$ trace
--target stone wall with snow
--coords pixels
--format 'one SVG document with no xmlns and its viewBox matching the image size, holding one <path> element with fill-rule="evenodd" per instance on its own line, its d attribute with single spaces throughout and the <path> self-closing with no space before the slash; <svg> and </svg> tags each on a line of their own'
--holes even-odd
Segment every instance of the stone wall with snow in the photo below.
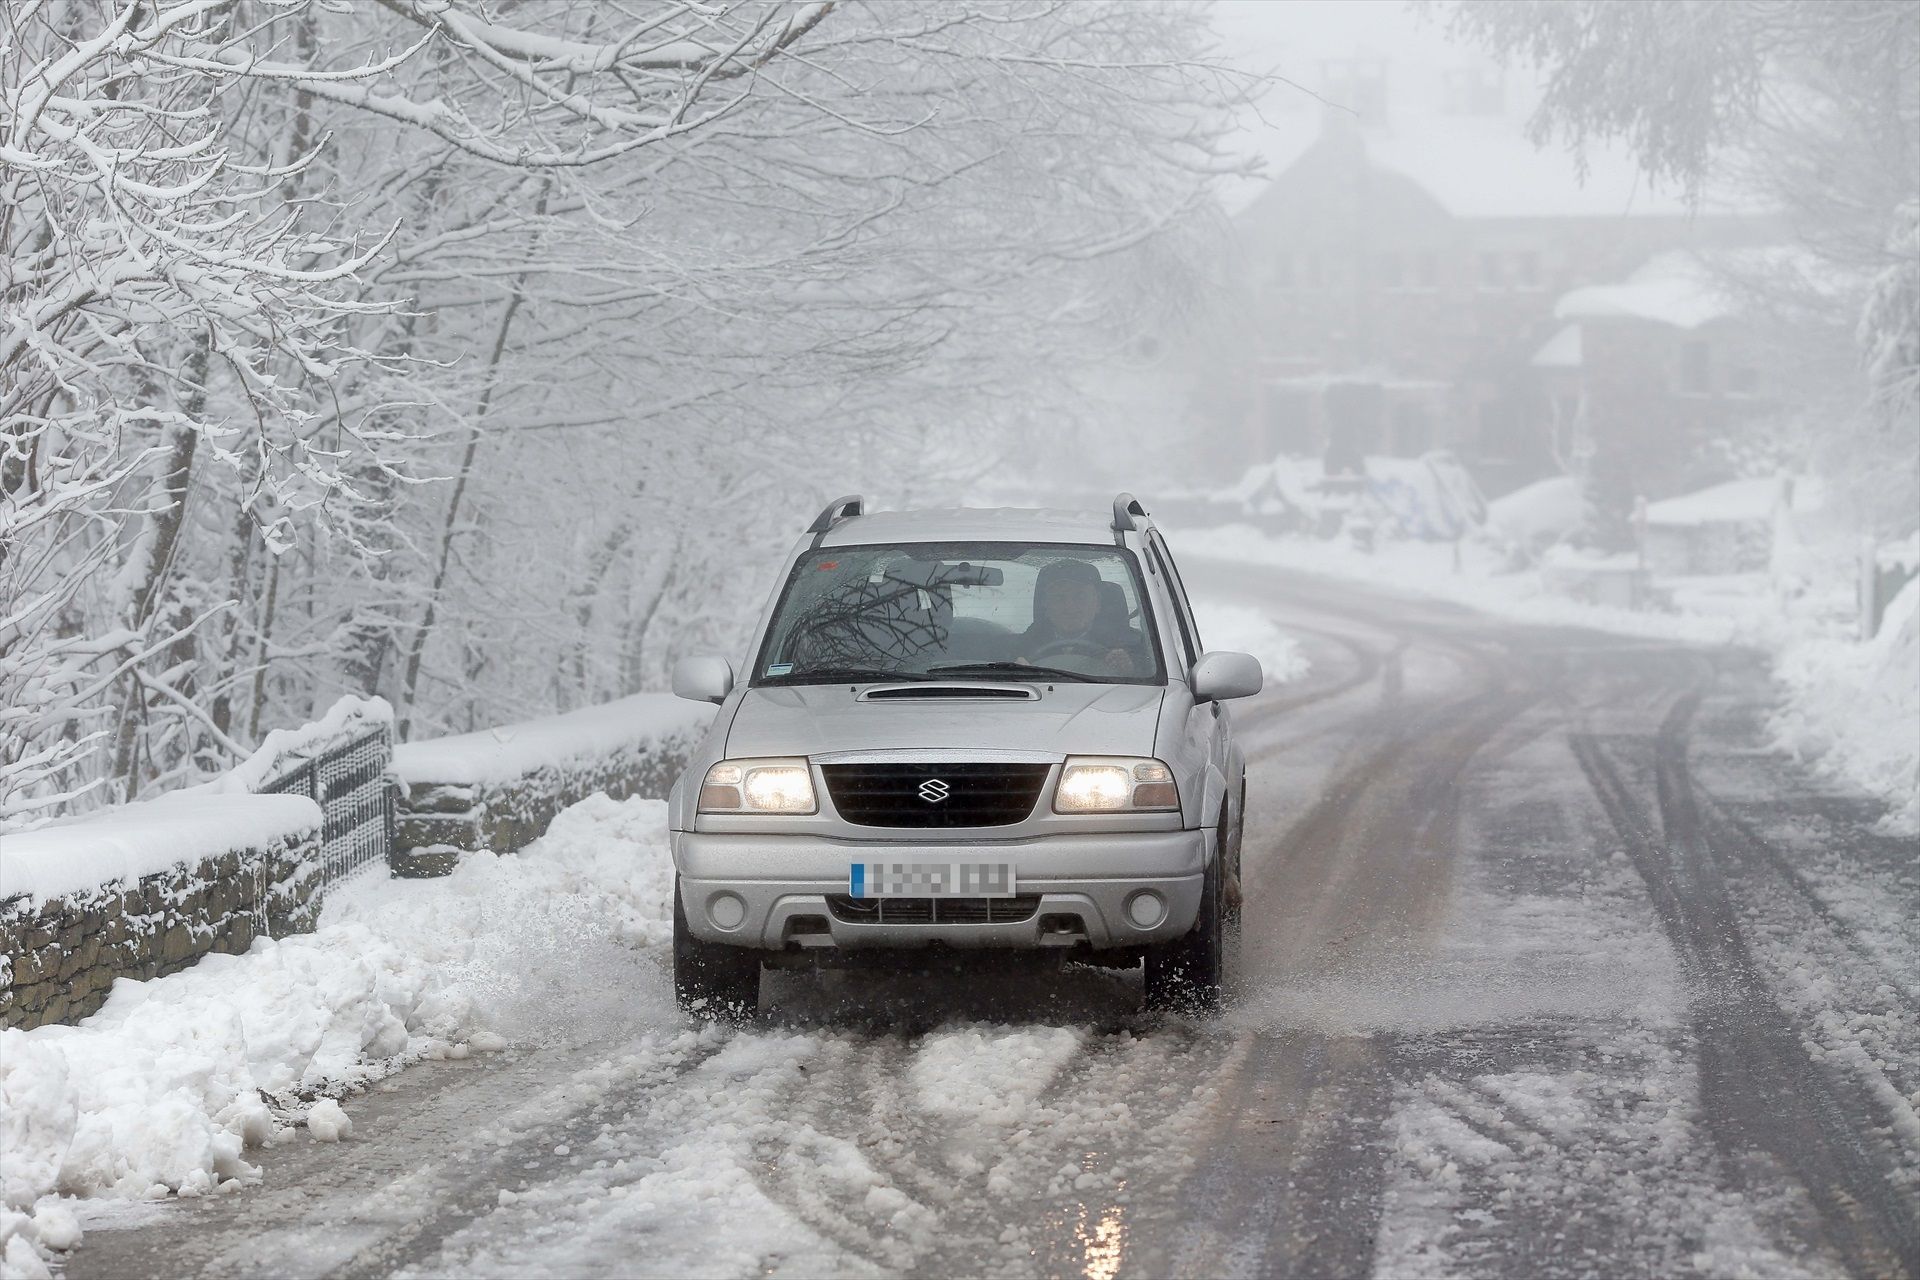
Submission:
<svg viewBox="0 0 1920 1280">
<path fill-rule="evenodd" d="M 713 715 L 714 708 L 661 693 L 645 693 L 563 714 L 467 734 L 399 745 L 392 765 L 403 787 L 392 865 L 398 874 L 443 875 L 462 852 L 518 850 L 540 836 L 561 810 L 600 791 L 616 799 L 664 797 Z"/>
<path fill-rule="evenodd" d="M 244 953 L 258 936 L 280 937 L 313 929 L 323 872 L 320 807 L 305 796 L 222 794 L 180 793 L 87 818 L 0 837 L 0 1028 L 76 1021 L 101 1008 L 116 978 L 150 979 L 181 970 L 209 952 Z"/>
</svg>

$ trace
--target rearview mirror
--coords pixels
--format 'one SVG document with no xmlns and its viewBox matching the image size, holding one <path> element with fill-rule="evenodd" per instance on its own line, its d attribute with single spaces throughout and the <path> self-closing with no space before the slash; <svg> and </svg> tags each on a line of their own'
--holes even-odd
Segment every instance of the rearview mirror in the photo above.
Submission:
<svg viewBox="0 0 1920 1280">
<path fill-rule="evenodd" d="M 1208 651 L 1193 664 L 1189 682 L 1194 698 L 1201 702 L 1247 697 L 1259 693 L 1263 686 L 1263 672 L 1259 661 L 1249 654 L 1231 651 Z"/>
<path fill-rule="evenodd" d="M 884 573 L 888 580 L 925 589 L 960 586 L 969 587 L 998 587 L 1004 584 L 1004 572 L 999 566 L 977 565 L 966 562 L 951 563 L 904 560 L 889 566 Z"/>
<path fill-rule="evenodd" d="M 693 700 L 717 703 L 724 701 L 734 684 L 734 673 L 730 662 L 725 658 L 715 655 L 694 655 L 676 662 L 672 675 L 672 691 L 677 696 Z"/>
<path fill-rule="evenodd" d="M 940 583 L 947 585 L 977 587 L 998 587 L 1004 585 L 1004 572 L 999 566 L 982 566 L 963 562 L 944 567 Z"/>
</svg>

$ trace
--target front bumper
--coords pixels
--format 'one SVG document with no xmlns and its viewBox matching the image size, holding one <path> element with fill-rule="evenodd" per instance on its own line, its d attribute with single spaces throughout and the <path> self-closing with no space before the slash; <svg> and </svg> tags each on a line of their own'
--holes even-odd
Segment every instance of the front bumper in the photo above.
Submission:
<svg viewBox="0 0 1920 1280">
<path fill-rule="evenodd" d="M 672 845 L 688 927 L 701 940 L 767 949 L 953 947 L 1024 949 L 1088 946 L 1095 949 L 1137 946 L 1179 938 L 1191 929 L 1197 916 L 1214 833 L 1210 830 L 1047 836 L 1024 840 L 969 843 L 839 841 L 815 836 L 673 832 Z M 1039 897 L 1037 909 L 1018 921 L 986 923 L 876 923 L 843 919 L 830 907 L 829 898 L 847 895 L 853 862 L 971 861 L 1012 863 L 1020 897 Z M 1165 915 L 1150 927 L 1138 927 L 1126 912 L 1127 901 L 1142 889 L 1160 895 Z M 727 904 L 741 921 L 730 929 L 716 923 L 712 909 L 720 895 L 729 895 L 745 907 Z"/>
</svg>

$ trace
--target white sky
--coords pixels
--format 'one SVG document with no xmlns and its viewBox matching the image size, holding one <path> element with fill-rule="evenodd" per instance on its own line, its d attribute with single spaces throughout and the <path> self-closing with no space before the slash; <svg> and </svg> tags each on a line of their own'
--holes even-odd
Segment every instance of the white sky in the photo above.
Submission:
<svg viewBox="0 0 1920 1280">
<path fill-rule="evenodd" d="M 1442 14 L 1436 7 L 1406 5 L 1397 0 L 1217 0 L 1213 9 L 1213 26 L 1222 35 L 1226 48 L 1252 62 L 1270 61 L 1281 74 L 1311 73 L 1313 61 L 1323 57 L 1348 55 L 1362 49 L 1408 60 L 1441 62 L 1478 55 L 1449 41 L 1437 20 Z"/>
<path fill-rule="evenodd" d="M 1589 177 L 1582 183 L 1571 156 L 1557 147 L 1539 150 L 1523 139 L 1525 120 L 1536 91 L 1525 70 L 1506 70 L 1507 115 L 1464 123 L 1437 117 L 1439 73 L 1450 68 L 1499 65 L 1474 42 L 1452 40 L 1445 27 L 1448 6 L 1388 0 L 1217 0 L 1210 13 L 1223 56 L 1252 70 L 1275 73 L 1315 90 L 1321 86 L 1321 61 L 1373 55 L 1389 61 L 1388 108 L 1398 139 L 1375 147 L 1375 161 L 1407 172 L 1459 213 L 1506 213 L 1512 214 L 1678 212 L 1678 194 L 1653 192 L 1631 157 L 1623 152 L 1591 149 Z M 1257 110 L 1245 111 L 1239 149 L 1265 157 L 1269 177 L 1283 170 L 1318 133 L 1321 106 L 1299 90 L 1279 83 L 1268 92 Z M 1228 209 L 1238 211 L 1258 194 L 1263 182 L 1234 183 L 1222 192 Z"/>
</svg>

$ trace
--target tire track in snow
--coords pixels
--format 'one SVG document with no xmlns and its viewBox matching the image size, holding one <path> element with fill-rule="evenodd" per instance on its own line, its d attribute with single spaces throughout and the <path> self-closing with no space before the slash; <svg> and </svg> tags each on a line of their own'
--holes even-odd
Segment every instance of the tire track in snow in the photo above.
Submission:
<svg viewBox="0 0 1920 1280">
<path fill-rule="evenodd" d="M 841 1037 L 835 1039 L 833 1061 L 822 1064 L 783 1101 L 783 1123 L 756 1142 L 751 1173 L 765 1196 L 850 1255 L 891 1273 L 910 1262 L 913 1255 L 879 1229 L 867 1205 L 873 1192 L 893 1185 L 885 1172 L 875 1167 L 872 1150 L 877 1134 L 857 1123 L 849 1133 L 845 1121 L 876 1115 L 875 1094 L 898 1068 L 899 1054 L 882 1038 Z"/>
<path fill-rule="evenodd" d="M 1209 1083 L 1235 1048 L 1233 1041 L 1172 1023 L 1105 1034 L 1066 1027 L 957 1024 L 908 1039 L 888 1035 L 847 1041 L 845 1061 L 791 1099 L 791 1126 L 762 1149 L 756 1173 L 766 1194 L 810 1227 L 876 1265 L 906 1275 L 950 1275 L 957 1257 L 980 1274 L 1028 1275 L 1080 1270 L 1090 1254 L 1121 1256 L 1134 1188 L 1179 1177 L 1186 1137 L 1215 1099 Z"/>
<path fill-rule="evenodd" d="M 1044 1199 L 1050 1206 L 1038 1227 L 1000 1238 L 1021 1253 L 1024 1274 L 1113 1276 L 1118 1270 L 1139 1271 L 1133 1242 L 1143 1234 L 1156 1238 L 1172 1228 L 1165 1207 L 1177 1203 L 1177 1190 L 1199 1163 L 1208 1120 L 1218 1114 L 1223 1084 L 1234 1077 L 1247 1049 L 1247 1037 L 1226 1035 L 1217 1023 L 1168 1019 L 1148 1024 L 1143 1031 L 1123 1029 L 1100 1036 L 1048 1090 L 1038 1111 L 1048 1122 L 1023 1152 L 1017 1174 Z M 994 1226 L 991 1201 L 976 1203 L 976 1233 L 983 1235 Z"/>
<path fill-rule="evenodd" d="M 1762 871 L 1794 894 L 1803 908 L 1818 919 L 1818 926 L 1833 934 L 1884 982 L 1896 992 L 1905 1009 L 1920 1010 L 1920 990 L 1912 974 L 1889 968 L 1885 956 L 1862 939 L 1852 922 L 1828 903 L 1804 874 L 1775 845 L 1736 815 L 1720 797 L 1696 785 L 1695 792 L 1709 825 L 1713 847 L 1749 869 Z"/>
<path fill-rule="evenodd" d="M 793 1101 L 821 1079 L 834 1079 L 850 1051 L 844 1036 L 749 1032 L 730 1035 L 719 1049 L 663 1087 L 635 1095 L 610 1093 L 607 1108 L 625 1111 L 621 1125 L 608 1126 L 531 1179 L 532 1185 L 445 1237 L 438 1251 L 396 1275 L 473 1276 L 528 1274 L 619 1276 L 877 1274 L 887 1268 L 823 1235 L 761 1191 L 764 1163 L 792 1130 Z"/>
<path fill-rule="evenodd" d="M 1383 1065 L 1384 1037 L 1330 1037 L 1301 1030 L 1254 1036 L 1234 1081 L 1231 1106 L 1205 1145 L 1206 1159 L 1180 1193 L 1186 1210 L 1129 1269 L 1140 1274 L 1232 1277 L 1295 1274 L 1359 1276 L 1370 1273 L 1383 1169 L 1377 1147 L 1393 1092 Z"/>
<path fill-rule="evenodd" d="M 1742 1151 L 1762 1151 L 1792 1176 L 1814 1204 L 1825 1239 L 1858 1275 L 1920 1276 L 1920 1213 L 1882 1165 L 1878 1138 L 1856 1131 L 1853 1118 L 1862 1108 L 1842 1102 L 1834 1079 L 1813 1063 L 1750 953 L 1693 788 L 1687 759 L 1689 726 L 1703 695 L 1696 684 L 1676 697 L 1651 742 L 1657 815 L 1643 813 L 1608 749 L 1645 748 L 1645 739 L 1607 739 L 1581 731 L 1571 736 L 1575 755 L 1647 888 L 1654 910 L 1689 979 L 1692 1027 L 1697 1047 L 1701 1110 L 1736 1177 Z"/>
<path fill-rule="evenodd" d="M 566 1169 L 574 1147 L 583 1148 L 610 1123 L 604 1119 L 616 1105 L 631 1115 L 634 1106 L 668 1090 L 723 1049 L 725 1041 L 687 1032 L 656 1053 L 652 1050 L 574 1072 L 563 1083 L 500 1117 L 497 1123 L 508 1132 L 487 1151 L 475 1150 L 484 1137 L 438 1164 L 433 1214 L 399 1222 L 327 1274 L 331 1280 L 370 1280 L 415 1268 L 437 1256 L 448 1240 L 498 1209 L 506 1184 L 548 1180 Z"/>
<path fill-rule="evenodd" d="M 1406 646 L 1404 640 L 1386 656 L 1374 646 L 1336 630 L 1295 623 L 1289 626 L 1289 631 L 1315 637 L 1340 649 L 1352 670 L 1330 682 L 1279 697 L 1262 699 L 1245 710 L 1242 714 L 1248 726 L 1260 726 L 1271 720 L 1335 698 L 1374 681 L 1384 663 Z"/>
<path fill-rule="evenodd" d="M 223 1277 L 237 1274 L 338 1275 L 378 1274 L 434 1252 L 433 1242 L 490 1213 L 503 1186 L 554 1167 L 555 1132 L 575 1135 L 613 1087 L 639 1080 L 642 1092 L 662 1090 L 720 1048 L 720 1043 L 689 1032 L 644 1039 L 623 1057 L 603 1044 L 419 1066 L 372 1088 L 353 1107 L 358 1133 L 345 1144 L 319 1144 L 296 1134 L 291 1148 L 273 1155 L 267 1183 L 229 1195 L 167 1204 L 166 1215 L 141 1232 L 90 1232 L 87 1245 L 67 1259 L 64 1272 L 74 1280 L 152 1274 Z"/>
<path fill-rule="evenodd" d="M 1286 987 L 1314 973 L 1415 967 L 1441 925 L 1460 845 L 1464 781 L 1487 753 L 1524 728 L 1525 714 L 1546 696 L 1540 682 L 1521 679 L 1505 647 L 1442 635 L 1423 646 L 1453 655 L 1466 681 L 1437 700 L 1400 686 L 1360 719 L 1342 759 L 1306 812 L 1266 847 L 1256 903 L 1283 902 L 1254 980 Z M 1213 1141 L 1205 1167 L 1184 1192 L 1190 1219 L 1148 1263 L 1148 1272 L 1247 1275 L 1282 1273 L 1365 1274 L 1372 1271 L 1385 1173 L 1384 1133 L 1395 1097 L 1396 1037 L 1385 1033 L 1343 1034 L 1284 1027 L 1256 1035 L 1234 1088 L 1235 1103 Z M 1398 670 L 1408 636 L 1400 634 L 1392 669 Z"/>
</svg>

